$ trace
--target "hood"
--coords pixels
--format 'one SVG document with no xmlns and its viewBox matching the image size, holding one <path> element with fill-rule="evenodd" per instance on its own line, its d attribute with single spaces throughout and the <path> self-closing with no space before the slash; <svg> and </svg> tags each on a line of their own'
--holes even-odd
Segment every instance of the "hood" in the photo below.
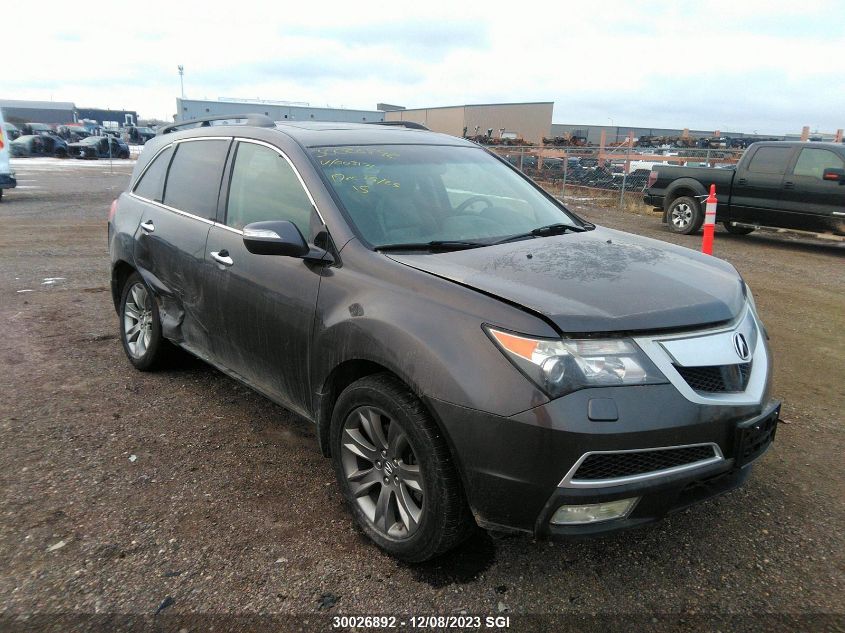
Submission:
<svg viewBox="0 0 845 633">
<path fill-rule="evenodd" d="M 688 249 L 647 238 L 599 227 L 592 231 L 522 241 L 455 252 L 422 254 L 388 253 L 389 257 L 403 264 L 476 289 L 540 313 L 552 321 L 565 333 L 612 332 L 684 328 L 731 320 L 737 316 L 744 304 L 743 282 L 734 268 L 726 262 Z"/>
</svg>

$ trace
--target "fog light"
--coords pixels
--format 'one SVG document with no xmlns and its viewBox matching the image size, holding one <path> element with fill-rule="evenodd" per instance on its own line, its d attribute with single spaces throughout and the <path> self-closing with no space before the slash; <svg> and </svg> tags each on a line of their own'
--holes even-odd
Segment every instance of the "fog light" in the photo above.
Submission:
<svg viewBox="0 0 845 633">
<path fill-rule="evenodd" d="M 603 503 L 580 505 L 567 505 L 559 507 L 551 519 L 551 524 L 560 525 L 587 524 L 627 517 L 640 498 L 629 498 Z"/>
</svg>

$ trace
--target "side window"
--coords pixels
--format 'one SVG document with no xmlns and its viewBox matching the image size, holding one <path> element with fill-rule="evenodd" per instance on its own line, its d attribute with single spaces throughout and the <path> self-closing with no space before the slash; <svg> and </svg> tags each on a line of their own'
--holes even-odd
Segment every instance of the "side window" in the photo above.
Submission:
<svg viewBox="0 0 845 633">
<path fill-rule="evenodd" d="M 134 189 L 134 193 L 139 196 L 154 201 L 161 202 L 162 187 L 165 175 L 175 148 L 170 146 L 159 154 L 148 167 Z"/>
<path fill-rule="evenodd" d="M 163 198 L 164 204 L 201 217 L 210 219 L 216 217 L 219 188 L 223 169 L 229 144 L 229 140 L 198 140 L 179 143 L 168 172 Z"/>
<path fill-rule="evenodd" d="M 753 172 L 767 174 L 784 174 L 792 152 L 792 147 L 762 147 L 757 150 L 748 167 L 748 171 Z"/>
<path fill-rule="evenodd" d="M 825 169 L 832 168 L 840 169 L 845 168 L 845 161 L 833 152 L 823 149 L 815 149 L 807 148 L 802 150 L 793 172 L 795 176 L 807 176 L 817 178 L 821 180 Z"/>
<path fill-rule="evenodd" d="M 303 236 L 308 237 L 312 205 L 294 171 L 285 159 L 275 151 L 265 146 L 245 142 L 241 142 L 238 147 L 230 182 L 230 187 L 227 207 L 226 224 L 232 228 L 241 229 L 246 225 L 256 221 L 285 220 L 290 221 L 298 227 Z"/>
</svg>

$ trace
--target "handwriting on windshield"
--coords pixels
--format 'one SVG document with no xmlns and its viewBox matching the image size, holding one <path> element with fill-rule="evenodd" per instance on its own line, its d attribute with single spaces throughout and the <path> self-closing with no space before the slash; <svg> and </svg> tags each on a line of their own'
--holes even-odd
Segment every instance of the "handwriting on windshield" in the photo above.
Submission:
<svg viewBox="0 0 845 633">
<path fill-rule="evenodd" d="M 337 172 L 330 176 L 333 182 L 339 185 L 350 185 L 354 191 L 364 195 L 368 194 L 371 188 L 378 187 L 387 187 L 397 189 L 401 187 L 400 183 L 386 178 L 382 178 L 374 176 L 367 176 L 359 177 Z"/>
<path fill-rule="evenodd" d="M 335 156 L 344 156 L 348 155 L 365 156 L 375 156 L 390 160 L 397 158 L 399 154 L 395 152 L 391 152 L 381 149 L 371 148 L 365 147 L 354 146 L 350 147 L 320 147 L 315 149 L 316 156 L 320 159 Z"/>
<path fill-rule="evenodd" d="M 375 168 L 376 166 L 371 163 L 363 162 L 356 160 L 344 160 L 336 158 L 332 159 L 323 159 L 319 161 L 322 167 L 358 167 Z"/>
</svg>

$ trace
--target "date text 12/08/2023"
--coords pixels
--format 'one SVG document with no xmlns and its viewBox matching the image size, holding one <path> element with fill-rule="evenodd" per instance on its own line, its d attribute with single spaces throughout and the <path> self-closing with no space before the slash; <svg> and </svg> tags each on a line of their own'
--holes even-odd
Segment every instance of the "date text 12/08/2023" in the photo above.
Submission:
<svg viewBox="0 0 845 633">
<path fill-rule="evenodd" d="M 504 630 L 510 628 L 511 621 L 510 616 L 439 615 L 412 616 L 405 618 L 400 618 L 396 616 L 332 616 L 332 627 L 338 629 L 354 628 L 359 629 L 390 629 L 399 627 L 417 629 L 466 629 L 477 630 L 483 628 L 493 630 Z"/>
</svg>

